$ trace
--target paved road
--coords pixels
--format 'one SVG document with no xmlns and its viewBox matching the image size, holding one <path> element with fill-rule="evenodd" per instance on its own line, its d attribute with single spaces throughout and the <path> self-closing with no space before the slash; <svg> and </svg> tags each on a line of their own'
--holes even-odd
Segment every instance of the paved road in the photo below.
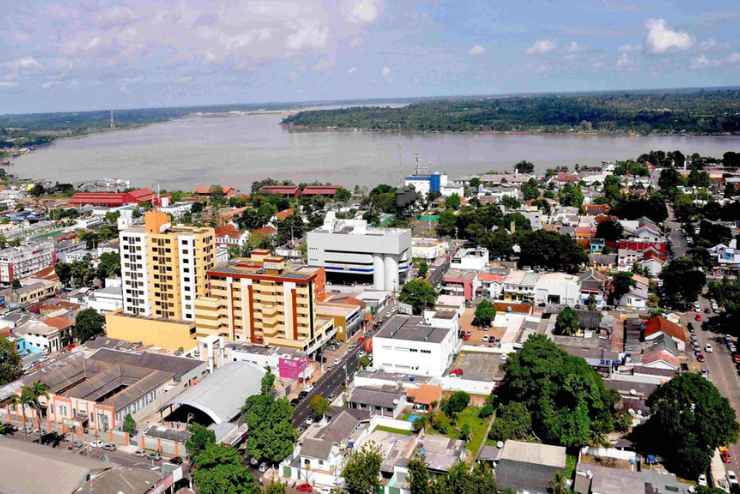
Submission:
<svg viewBox="0 0 740 494">
<path fill-rule="evenodd" d="M 306 397 L 297 404 L 294 409 L 293 422 L 294 426 L 299 427 L 312 413 L 309 404 L 310 399 L 315 395 L 319 395 L 324 397 L 330 401 L 342 391 L 345 384 L 349 384 L 358 368 L 358 356 L 362 349 L 362 345 L 356 344 L 349 348 L 348 352 L 340 359 L 339 363 L 327 371 L 320 377 Z M 398 309 L 395 300 L 389 302 L 386 306 L 380 313 L 376 315 L 376 321 L 380 321 L 388 317 Z M 366 337 L 371 337 L 376 330 L 370 329 L 365 333 Z"/>
<path fill-rule="evenodd" d="M 684 323 L 691 321 L 696 329 L 696 334 L 706 360 L 698 365 L 709 370 L 709 378 L 715 385 L 723 396 L 729 400 L 731 405 L 736 411 L 740 411 L 740 381 L 730 353 L 721 335 L 703 330 L 700 323 L 695 321 L 696 312 L 690 311 L 683 319 Z M 730 463 L 725 466 L 729 470 L 740 471 L 740 440 L 729 447 L 733 458 Z M 704 352 L 704 348 L 708 342 L 714 347 L 711 353 Z M 708 307 L 708 301 L 700 296 L 700 301 L 703 307 Z M 700 313 L 703 320 L 712 315 Z"/>
<path fill-rule="evenodd" d="M 672 254 L 674 258 L 682 257 L 686 255 L 688 250 L 688 245 L 682 231 L 680 223 L 675 220 L 672 206 L 668 206 L 668 217 L 666 224 L 670 229 L 669 238 Z"/>
<path fill-rule="evenodd" d="M 44 446 L 55 452 L 61 457 L 78 455 L 100 460 L 104 462 L 126 467 L 149 468 L 160 466 L 161 461 L 154 461 L 119 450 L 111 452 L 98 448 L 92 448 L 87 445 L 80 449 L 69 450 L 67 447 L 70 442 L 64 441 L 54 448 L 50 445 Z M 40 434 L 35 432 L 28 434 L 21 432 L 17 432 L 10 437 L 17 440 L 32 442 L 40 438 Z"/>
</svg>

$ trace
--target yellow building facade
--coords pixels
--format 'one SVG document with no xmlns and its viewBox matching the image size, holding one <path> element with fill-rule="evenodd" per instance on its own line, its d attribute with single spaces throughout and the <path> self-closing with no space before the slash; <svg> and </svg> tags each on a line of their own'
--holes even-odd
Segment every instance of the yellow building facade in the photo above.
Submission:
<svg viewBox="0 0 740 494">
<path fill-rule="evenodd" d="M 318 303 L 324 297 L 325 275 L 323 268 L 287 264 L 282 257 L 271 256 L 269 251 L 254 250 L 250 258 L 237 260 L 226 266 L 221 266 L 208 272 L 206 294 L 197 298 L 195 307 L 197 332 L 223 336 L 230 340 L 293 348 L 311 354 L 334 335 L 333 320 L 318 315 Z"/>
<path fill-rule="evenodd" d="M 106 336 L 131 342 L 140 342 L 144 345 L 158 347 L 173 352 L 181 349 L 188 351 L 197 346 L 197 336 L 194 322 L 177 321 L 173 320 L 154 319 L 129 315 L 120 312 L 106 313 Z"/>
<path fill-rule="evenodd" d="M 216 252 L 215 232 L 212 228 L 202 227 L 172 226 L 170 216 L 160 211 L 155 210 L 145 213 L 145 225 L 125 229 L 119 233 L 123 292 L 123 311 L 128 314 L 159 319 L 195 321 L 195 299 L 206 292 L 206 272 L 215 266 Z"/>
</svg>

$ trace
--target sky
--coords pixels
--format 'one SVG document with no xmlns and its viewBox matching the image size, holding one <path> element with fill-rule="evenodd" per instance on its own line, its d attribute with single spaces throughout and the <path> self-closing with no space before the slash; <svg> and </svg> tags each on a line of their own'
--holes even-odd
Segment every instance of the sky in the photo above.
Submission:
<svg viewBox="0 0 740 494">
<path fill-rule="evenodd" d="M 671 1 L 609 0 L 205 0 L 0 0 L 0 113 L 17 113 L 218 104 L 462 95 L 739 85 L 740 75 L 740 3 L 736 0 Z"/>
</svg>

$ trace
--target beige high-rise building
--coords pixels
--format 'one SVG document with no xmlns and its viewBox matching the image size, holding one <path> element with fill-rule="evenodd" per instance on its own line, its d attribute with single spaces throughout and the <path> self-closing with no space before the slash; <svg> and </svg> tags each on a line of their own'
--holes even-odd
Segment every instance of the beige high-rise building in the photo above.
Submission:
<svg viewBox="0 0 740 494">
<path fill-rule="evenodd" d="M 312 354 L 333 336 L 335 331 L 332 319 L 318 316 L 318 302 L 324 298 L 325 282 L 325 271 L 321 268 L 289 264 L 281 257 L 273 256 L 267 250 L 254 250 L 250 258 L 236 260 L 227 265 L 222 265 L 209 271 L 207 293 L 196 300 L 196 329 L 198 334 L 220 335 L 232 340 L 293 348 Z"/>
<path fill-rule="evenodd" d="M 195 298 L 206 293 L 206 273 L 215 266 L 216 252 L 215 234 L 213 228 L 199 227 L 173 226 L 169 215 L 155 209 L 146 213 L 144 226 L 128 228 L 119 232 L 123 296 L 123 313 L 161 319 L 195 321 Z"/>
</svg>

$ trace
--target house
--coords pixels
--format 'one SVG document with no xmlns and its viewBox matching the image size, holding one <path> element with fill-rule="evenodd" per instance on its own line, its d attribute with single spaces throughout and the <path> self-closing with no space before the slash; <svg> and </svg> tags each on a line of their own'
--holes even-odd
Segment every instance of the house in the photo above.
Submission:
<svg viewBox="0 0 740 494">
<path fill-rule="evenodd" d="M 215 230 L 216 244 L 228 247 L 244 247 L 249 238 L 249 232 L 242 232 L 234 225 L 230 223 L 224 224 L 226 225 L 216 227 Z"/>
<path fill-rule="evenodd" d="M 503 274 L 484 272 L 478 274 L 480 289 L 488 298 L 496 299 L 500 298 L 503 292 L 504 281 L 507 275 Z"/>
<path fill-rule="evenodd" d="M 562 471 L 566 465 L 566 451 L 564 447 L 535 443 L 507 440 L 499 453 L 495 471 L 498 488 L 509 489 L 519 493 L 540 494 L 548 494 L 550 483 L 556 474 Z"/>
<path fill-rule="evenodd" d="M 394 418 L 398 417 L 407 405 L 405 392 L 399 388 L 378 387 L 356 386 L 351 391 L 347 400 L 347 407 L 353 409 L 368 410 L 373 415 L 377 415 Z"/>
<path fill-rule="evenodd" d="M 573 489 L 576 494 L 688 494 L 695 491 L 692 484 L 680 482 L 674 474 L 650 470 L 635 471 L 622 468 L 613 468 L 592 462 L 587 463 L 579 463 L 577 467 Z"/>
<path fill-rule="evenodd" d="M 301 192 L 301 196 L 317 196 L 334 197 L 339 189 L 341 187 L 334 185 L 305 185 Z"/>
<path fill-rule="evenodd" d="M 146 188 L 142 188 L 126 192 L 78 192 L 73 195 L 69 202 L 70 205 L 79 207 L 87 205 L 111 207 L 119 207 L 131 204 L 135 205 L 138 204 L 151 202 L 156 198 L 156 194 L 150 189 Z"/>
<path fill-rule="evenodd" d="M 659 336 L 652 341 L 652 345 L 647 349 L 640 358 L 640 362 L 643 367 L 654 368 L 676 371 L 680 366 L 681 361 L 679 357 L 680 352 L 675 341 L 670 337 L 660 333 Z"/>
<path fill-rule="evenodd" d="M 32 346 L 47 353 L 58 352 L 62 351 L 68 344 L 72 342 L 72 328 L 73 324 L 68 325 L 61 323 L 53 325 L 39 319 L 31 319 L 15 328 L 14 333 L 19 336 L 23 336 L 27 346 Z"/>
<path fill-rule="evenodd" d="M 619 301 L 619 305 L 639 310 L 646 309 L 649 295 L 647 286 L 637 284 L 634 286 L 630 287 L 629 292 L 622 296 L 622 297 Z"/>
<path fill-rule="evenodd" d="M 464 296 L 467 302 L 473 300 L 480 286 L 479 274 L 475 271 L 450 270 L 442 276 L 442 293 L 449 295 Z"/>
<path fill-rule="evenodd" d="M 408 401 L 413 405 L 415 409 L 430 412 L 435 406 L 441 402 L 442 396 L 442 389 L 439 385 L 422 383 L 417 387 L 407 389 L 407 395 Z"/>
<path fill-rule="evenodd" d="M 214 188 L 217 190 L 220 187 L 225 197 L 233 197 L 237 193 L 237 189 L 235 187 L 227 185 L 219 185 L 198 185 L 194 190 L 194 195 L 199 196 L 210 196 Z"/>
<path fill-rule="evenodd" d="M 679 351 L 683 352 L 686 348 L 686 344 L 689 338 L 687 330 L 681 326 L 668 320 L 660 316 L 653 316 L 646 322 L 643 333 L 644 340 L 648 342 L 656 339 L 661 335 L 671 338 L 676 344 Z"/>
<path fill-rule="evenodd" d="M 298 197 L 300 194 L 300 188 L 295 185 L 271 185 L 269 186 L 264 186 L 259 189 L 259 193 L 267 195 L 278 195 L 288 197 Z"/>
<path fill-rule="evenodd" d="M 740 251 L 737 247 L 737 240 L 733 238 L 728 245 L 722 244 L 718 244 L 708 249 L 709 253 L 715 260 L 715 261 L 720 268 L 731 270 L 736 270 L 740 269 Z"/>
<path fill-rule="evenodd" d="M 601 272 L 606 272 L 613 271 L 616 267 L 618 263 L 618 254 L 593 254 L 589 254 L 589 262 L 592 267 Z"/>
<path fill-rule="evenodd" d="M 580 305 L 588 305 L 590 300 L 594 299 L 596 307 L 600 308 L 606 306 L 605 293 L 605 288 L 607 279 L 606 275 L 602 274 L 594 270 L 578 274 L 580 285 Z"/>
</svg>

